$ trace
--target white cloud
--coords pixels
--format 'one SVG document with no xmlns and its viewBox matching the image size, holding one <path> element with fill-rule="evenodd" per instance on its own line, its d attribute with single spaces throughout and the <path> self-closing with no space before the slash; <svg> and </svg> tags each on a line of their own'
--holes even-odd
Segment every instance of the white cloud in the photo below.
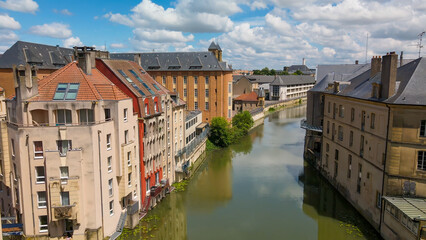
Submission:
<svg viewBox="0 0 426 240">
<path fill-rule="evenodd" d="M 267 4 L 263 2 L 259 1 L 254 1 L 254 2 L 250 4 L 250 9 L 253 11 L 259 9 L 265 9 L 267 8 Z"/>
<path fill-rule="evenodd" d="M 80 39 L 79 37 L 72 37 L 68 38 L 64 40 L 63 41 L 63 46 L 66 48 L 71 48 L 75 46 L 83 46 L 83 44 Z"/>
<path fill-rule="evenodd" d="M 60 10 L 54 9 L 53 12 L 55 13 L 59 13 L 63 15 L 70 16 L 74 15 L 67 9 L 64 9 Z"/>
<path fill-rule="evenodd" d="M 45 36 L 55 38 L 68 38 L 72 36 L 72 32 L 69 28 L 69 25 L 54 22 L 54 23 L 39 25 L 34 26 L 29 29 L 30 33 L 37 35 Z"/>
<path fill-rule="evenodd" d="M 196 49 L 191 45 L 190 45 L 180 48 L 179 47 L 175 48 L 176 51 L 181 52 L 188 52 L 193 51 Z"/>
<path fill-rule="evenodd" d="M 122 43 L 112 43 L 111 45 L 110 43 L 110 48 L 115 49 L 121 49 L 127 47 Z"/>
<path fill-rule="evenodd" d="M 38 9 L 38 5 L 35 1 L 31 0 L 6 0 L 4 1 L 0 1 L 0 8 L 2 8 L 14 11 L 23 12 L 35 13 Z"/>
<path fill-rule="evenodd" d="M 7 30 L 0 30 L 0 43 L 12 43 L 18 40 L 19 38 L 15 32 Z"/>
<path fill-rule="evenodd" d="M 328 47 L 325 47 L 322 49 L 322 53 L 327 57 L 333 57 L 336 53 L 337 52 L 333 49 Z"/>
<path fill-rule="evenodd" d="M 13 18 L 6 14 L 0 14 L 0 29 L 11 29 L 16 30 L 21 28 L 21 26 L 19 22 L 18 22 Z"/>
<path fill-rule="evenodd" d="M 160 43 L 165 43 L 186 42 L 191 41 L 195 38 L 192 34 L 185 36 L 180 32 L 176 31 L 158 30 L 151 30 L 139 29 L 140 28 L 133 30 L 136 40 L 142 40 L 155 42 Z"/>
</svg>

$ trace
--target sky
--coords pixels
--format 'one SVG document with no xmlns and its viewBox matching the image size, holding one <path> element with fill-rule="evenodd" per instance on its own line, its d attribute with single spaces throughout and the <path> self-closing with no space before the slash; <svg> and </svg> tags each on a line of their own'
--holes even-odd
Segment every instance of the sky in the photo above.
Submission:
<svg viewBox="0 0 426 240">
<path fill-rule="evenodd" d="M 82 46 L 92 46 L 114 52 L 206 51 L 212 41 L 218 42 L 223 51 L 223 59 L 237 69 L 251 70 L 266 67 L 278 69 L 295 64 L 301 64 L 304 57 L 308 66 L 314 68 L 319 64 L 354 63 L 356 59 L 361 63 L 369 62 L 373 56 L 385 55 L 388 51 L 404 52 L 404 58 L 418 58 L 419 34 L 426 30 L 426 0 L 257 0 L 178 0 L 174 1 L 136 0 L 0 0 L 0 53 L 4 52 L 18 40 L 65 47 Z"/>
</svg>

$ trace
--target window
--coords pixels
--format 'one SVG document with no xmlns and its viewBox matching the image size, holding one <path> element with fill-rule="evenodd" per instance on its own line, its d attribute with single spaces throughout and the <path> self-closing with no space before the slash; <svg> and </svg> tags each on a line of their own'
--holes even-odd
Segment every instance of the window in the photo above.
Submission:
<svg viewBox="0 0 426 240">
<path fill-rule="evenodd" d="M 110 197 L 113 196 L 113 179 L 109 179 L 108 181 L 108 185 L 109 195 Z"/>
<path fill-rule="evenodd" d="M 339 105 L 339 117 L 343 118 L 344 116 L 344 106 L 343 105 Z"/>
<path fill-rule="evenodd" d="M 420 131 L 420 137 L 426 137 L 426 120 L 421 120 Z"/>
<path fill-rule="evenodd" d="M 42 216 L 39 216 L 39 232 L 48 232 L 48 219 L 46 215 Z"/>
<path fill-rule="evenodd" d="M 198 76 L 194 76 L 194 84 L 198 84 Z"/>
<path fill-rule="evenodd" d="M 335 165 L 333 166 L 335 166 L 334 171 L 334 177 L 335 179 L 338 175 L 338 163 L 339 162 L 335 161 Z"/>
<path fill-rule="evenodd" d="M 329 134 L 330 123 L 331 122 L 327 121 L 327 134 Z"/>
<path fill-rule="evenodd" d="M 124 110 L 124 122 L 127 122 L 128 118 L 128 110 L 126 107 Z"/>
<path fill-rule="evenodd" d="M 343 127 L 342 126 L 338 126 L 338 139 L 341 141 L 343 141 Z"/>
<path fill-rule="evenodd" d="M 418 160 L 417 169 L 420 170 L 426 171 L 426 151 L 419 151 L 418 154 Z"/>
<path fill-rule="evenodd" d="M 232 97 L 228 97 L 228 106 L 232 106 Z"/>
<path fill-rule="evenodd" d="M 326 143 L 326 152 L 329 152 L 329 145 L 330 144 Z"/>
<path fill-rule="evenodd" d="M 42 141 L 34 141 L 34 158 L 37 159 L 42 159 L 43 157 L 43 148 Z"/>
<path fill-rule="evenodd" d="M 166 76 L 162 76 L 162 79 L 163 85 L 166 85 Z"/>
<path fill-rule="evenodd" d="M 13 172 L 14 180 L 17 181 L 17 170 L 16 165 L 17 164 L 13 163 Z"/>
<path fill-rule="evenodd" d="M 46 196 L 46 192 L 44 191 L 40 192 L 37 192 L 38 208 L 45 208 L 47 207 Z"/>
<path fill-rule="evenodd" d="M 228 93 L 232 93 L 232 84 L 228 84 Z"/>
<path fill-rule="evenodd" d="M 325 156 L 325 167 L 328 168 L 328 164 L 329 156 L 327 153 Z"/>
<path fill-rule="evenodd" d="M 197 97 L 198 97 L 198 89 L 194 89 L 194 96 Z"/>
<path fill-rule="evenodd" d="M 209 76 L 205 76 L 205 84 L 208 85 L 209 83 Z"/>
<path fill-rule="evenodd" d="M 66 153 L 72 149 L 72 145 L 71 140 L 57 140 L 57 145 L 60 156 L 64 157 L 68 154 Z"/>
<path fill-rule="evenodd" d="M 376 207 L 380 209 L 381 209 L 381 194 L 378 190 L 376 193 Z"/>
<path fill-rule="evenodd" d="M 375 114 L 373 113 L 371 113 L 371 124 L 370 125 L 371 129 L 374 129 L 375 127 Z"/>
<path fill-rule="evenodd" d="M 352 163 L 352 155 L 349 154 L 348 157 L 348 168 L 347 177 L 350 178 L 351 178 Z"/>
<path fill-rule="evenodd" d="M 131 152 L 127 152 L 127 162 L 128 166 L 131 166 Z"/>
<path fill-rule="evenodd" d="M 177 80 L 176 76 L 173 76 L 173 84 L 176 84 L 176 78 Z"/>
<path fill-rule="evenodd" d="M 361 192 L 361 188 L 362 172 L 362 166 L 363 165 L 359 164 L 358 171 L 357 187 L 357 192 L 359 193 Z"/>
<path fill-rule="evenodd" d="M 110 109 L 106 108 L 105 110 L 104 108 L 105 117 L 105 121 L 110 121 L 111 119 L 111 113 Z"/>
<path fill-rule="evenodd" d="M 187 84 L 187 76 L 184 76 L 184 84 Z"/>
<path fill-rule="evenodd" d="M 188 89 L 184 88 L 184 97 L 187 97 L 187 90 Z"/>
<path fill-rule="evenodd" d="M 128 173 L 128 187 L 131 187 L 132 183 L 132 173 Z"/>
<path fill-rule="evenodd" d="M 112 156 L 110 156 L 107 158 L 107 162 L 108 172 L 112 172 Z"/>
<path fill-rule="evenodd" d="M 106 144 L 107 150 L 110 150 L 111 148 L 111 134 L 107 134 L 106 137 Z"/>
<path fill-rule="evenodd" d="M 69 192 L 61 192 L 60 194 L 61 198 L 61 202 L 62 206 L 67 206 L 71 205 L 70 203 Z"/>
<path fill-rule="evenodd" d="M 228 118 L 231 118 L 231 111 L 232 110 L 228 109 Z"/>
<path fill-rule="evenodd" d="M 330 113 L 331 106 L 331 102 L 328 102 L 328 113 Z"/>
<path fill-rule="evenodd" d="M 355 109 L 353 108 L 351 108 L 351 122 L 353 122 L 355 117 Z"/>
<path fill-rule="evenodd" d="M 66 183 L 67 179 L 68 181 L 69 175 L 69 170 L 68 166 L 64 166 L 60 167 L 60 176 L 62 183 Z"/>
<path fill-rule="evenodd" d="M 206 101 L 205 104 L 205 110 L 209 110 L 209 102 Z"/>
<path fill-rule="evenodd" d="M 335 160 L 339 160 L 339 150 L 335 149 Z"/>
<path fill-rule="evenodd" d="M 364 149 L 364 136 L 361 135 L 360 142 L 360 156 L 363 157 Z"/>
<path fill-rule="evenodd" d="M 59 83 L 56 90 L 53 100 L 74 100 L 76 99 L 79 87 L 79 83 Z"/>
<path fill-rule="evenodd" d="M 125 144 L 128 144 L 129 142 L 128 130 L 125 130 L 124 132 L 124 136 Z"/>
<path fill-rule="evenodd" d="M 13 158 L 15 155 L 15 148 L 14 139 L 11 139 L 11 147 L 12 147 L 11 151 Z"/>
<path fill-rule="evenodd" d="M 114 201 L 113 200 L 109 202 L 109 209 L 110 215 L 111 217 L 114 213 L 114 208 L 113 210 L 114 206 Z"/>
<path fill-rule="evenodd" d="M 94 122 L 94 114 L 92 109 L 83 109 L 79 110 L 79 118 L 80 124 L 85 125 L 86 125 L 90 124 Z"/>
<path fill-rule="evenodd" d="M 273 96 L 278 97 L 279 97 L 279 88 L 281 87 L 277 86 L 274 85 L 273 88 Z"/>
<path fill-rule="evenodd" d="M 147 193 L 149 190 L 150 192 L 150 178 L 149 178 L 145 180 L 146 188 Z"/>
<path fill-rule="evenodd" d="M 71 110 L 62 109 L 58 109 L 56 112 L 57 116 L 56 114 L 57 125 L 65 125 L 72 124 L 72 121 Z"/>
<path fill-rule="evenodd" d="M 198 108 L 198 102 L 196 100 L 194 103 L 194 109 L 197 110 Z"/>
<path fill-rule="evenodd" d="M 35 167 L 36 171 L 36 183 L 45 183 L 45 176 L 44 167 L 40 166 L 42 167 Z"/>
<path fill-rule="evenodd" d="M 365 111 L 362 111 L 361 117 L 362 115 L 361 122 L 361 130 L 364 131 L 365 123 L 366 114 Z"/>
<path fill-rule="evenodd" d="M 353 131 L 350 131 L 349 142 L 349 146 L 353 146 Z"/>
<path fill-rule="evenodd" d="M 149 107 L 148 103 L 145 103 L 145 108 L 144 108 L 146 116 L 147 115 L 149 115 Z"/>
</svg>

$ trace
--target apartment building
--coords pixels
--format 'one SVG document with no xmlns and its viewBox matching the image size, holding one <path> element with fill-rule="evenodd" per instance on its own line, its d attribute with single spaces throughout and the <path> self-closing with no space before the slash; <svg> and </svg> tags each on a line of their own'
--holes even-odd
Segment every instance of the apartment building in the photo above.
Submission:
<svg viewBox="0 0 426 240">
<path fill-rule="evenodd" d="M 24 65 L 28 64 L 32 66 L 38 66 L 37 74 L 40 79 L 63 67 L 67 64 L 73 62 L 73 49 L 58 47 L 60 46 L 52 46 L 22 41 L 18 41 L 3 53 L 0 59 L 0 86 L 4 89 L 6 98 L 8 98 L 15 95 L 15 88 L 13 72 L 13 65 Z"/>
<path fill-rule="evenodd" d="M 78 62 L 72 62 L 50 75 L 42 79 L 37 78 L 37 68 L 29 65 L 14 68 L 16 95 L 7 101 L 7 124 L 10 144 L 11 174 L 11 192 L 19 221 L 23 223 L 23 234 L 27 237 L 33 237 L 47 239 L 57 239 L 64 236 L 70 236 L 74 239 L 101 239 L 114 235 L 117 229 L 125 222 L 131 227 L 138 222 L 139 196 L 139 174 L 137 126 L 137 115 L 133 114 L 132 99 L 126 95 L 95 68 L 94 54 L 82 49 L 77 49 L 76 56 Z"/>
<path fill-rule="evenodd" d="M 209 122 L 214 117 L 226 117 L 229 121 L 232 117 L 232 69 L 227 63 L 222 61 L 222 51 L 218 45 L 213 42 L 210 46 L 208 52 L 173 52 L 133 53 L 115 53 L 111 54 L 111 59 L 125 59 L 138 62 L 158 83 L 165 87 L 170 91 L 178 93 L 181 98 L 185 101 L 187 110 L 198 110 L 202 111 L 203 117 L 203 121 Z"/>
<path fill-rule="evenodd" d="M 274 80 L 270 84 L 269 93 L 270 91 L 270 100 L 276 100 L 281 101 L 291 99 L 299 98 L 307 96 L 307 91 L 311 89 L 315 84 L 315 80 L 313 76 L 307 75 L 278 75 L 274 77 Z"/>
<path fill-rule="evenodd" d="M 316 143 L 321 147 L 320 158 L 313 158 L 317 167 L 329 181 L 381 234 L 386 239 L 421 239 L 426 235 L 425 223 L 426 171 L 424 154 L 425 150 L 424 133 L 426 122 L 426 103 L 423 91 L 425 87 L 424 74 L 426 67 L 426 60 L 420 58 L 410 62 L 398 61 L 398 55 L 391 53 L 381 57 L 372 58 L 370 69 L 343 81 L 330 82 L 331 74 L 324 78 L 325 83 L 317 83 L 325 88 L 320 96 L 324 118 L 318 117 L 318 112 L 308 112 L 307 131 L 315 131 L 313 116 L 322 120 L 322 128 L 318 135 L 323 140 Z M 312 145 L 305 143 L 305 156 Z M 307 141 L 313 138 L 307 134 Z"/>
</svg>

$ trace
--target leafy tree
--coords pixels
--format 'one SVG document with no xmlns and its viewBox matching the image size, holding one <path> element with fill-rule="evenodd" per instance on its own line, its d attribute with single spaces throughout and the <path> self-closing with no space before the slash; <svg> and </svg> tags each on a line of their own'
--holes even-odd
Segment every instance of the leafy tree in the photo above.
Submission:
<svg viewBox="0 0 426 240">
<path fill-rule="evenodd" d="M 292 74 L 294 75 L 302 75 L 303 73 L 299 70 L 297 70 L 297 71 Z"/>
<path fill-rule="evenodd" d="M 215 145 L 221 147 L 225 147 L 231 144 L 233 136 L 228 122 L 225 118 L 221 117 L 216 117 L 212 119 L 210 126 L 210 131 L 209 140 Z"/>
<path fill-rule="evenodd" d="M 253 119 L 251 115 L 248 111 L 244 111 L 235 115 L 232 120 L 233 129 L 237 129 L 234 132 L 241 136 L 247 134 L 249 129 L 253 126 L 254 122 Z M 241 131 L 240 133 L 238 132 Z"/>
<path fill-rule="evenodd" d="M 269 76 L 270 75 L 276 75 L 276 70 L 275 69 L 271 69 L 270 72 Z"/>
<path fill-rule="evenodd" d="M 261 75 L 261 71 L 259 70 L 253 70 L 253 75 Z"/>
<path fill-rule="evenodd" d="M 282 71 L 281 73 L 280 71 L 280 75 L 288 75 L 290 74 L 286 71 Z"/>
<path fill-rule="evenodd" d="M 269 69 L 270 68 L 266 67 L 264 68 L 260 71 L 261 73 L 261 75 L 269 75 L 270 73 Z"/>
</svg>

